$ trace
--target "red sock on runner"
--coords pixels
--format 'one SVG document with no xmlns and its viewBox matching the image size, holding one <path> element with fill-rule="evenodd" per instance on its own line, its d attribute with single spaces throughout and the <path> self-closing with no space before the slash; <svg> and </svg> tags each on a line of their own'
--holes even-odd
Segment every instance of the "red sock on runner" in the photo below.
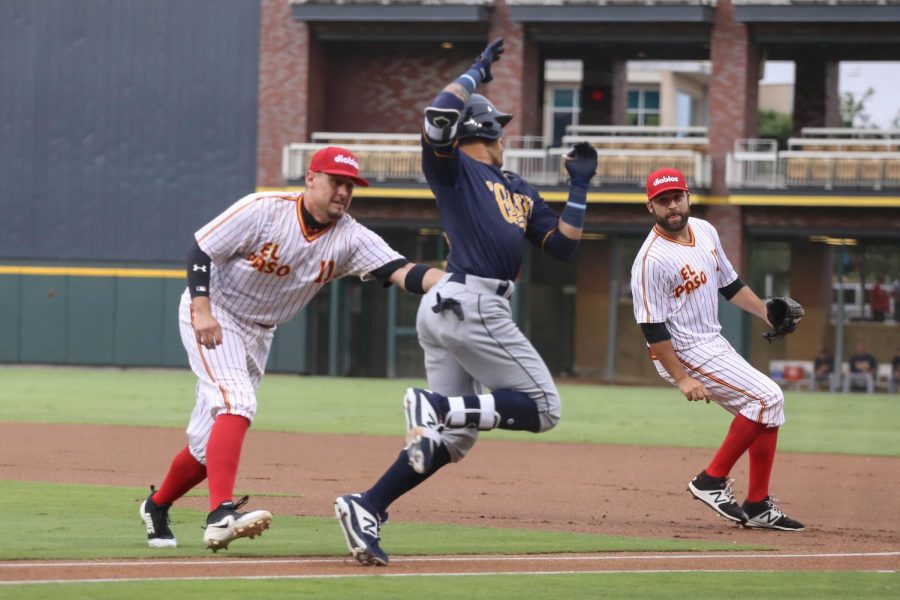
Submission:
<svg viewBox="0 0 900 600">
<path fill-rule="evenodd" d="M 749 482 L 747 500 L 751 502 L 760 502 L 769 495 L 769 482 L 775 455 L 779 428 L 766 428 L 749 447 Z"/>
<path fill-rule="evenodd" d="M 722 477 L 727 476 L 741 455 L 746 451 L 761 432 L 765 429 L 765 425 L 754 422 L 739 414 L 734 418 L 727 434 L 722 444 L 706 470 L 707 474 L 713 477 Z"/>
<path fill-rule="evenodd" d="M 242 416 L 227 414 L 221 414 L 216 419 L 211 431 L 207 447 L 207 473 L 209 481 L 209 491 L 210 511 L 214 510 L 224 501 L 232 500 L 237 471 L 239 465 L 242 446 L 245 434 L 250 424 L 249 420 Z"/>
<path fill-rule="evenodd" d="M 206 478 L 206 467 L 192 456 L 187 446 L 175 456 L 165 477 L 160 487 L 153 496 L 153 501 L 158 505 L 168 505 L 173 503 Z"/>
</svg>

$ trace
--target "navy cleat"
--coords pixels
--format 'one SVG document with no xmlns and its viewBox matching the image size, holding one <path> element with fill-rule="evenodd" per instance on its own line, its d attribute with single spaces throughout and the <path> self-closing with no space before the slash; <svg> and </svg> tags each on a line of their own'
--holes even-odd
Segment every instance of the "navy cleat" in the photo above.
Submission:
<svg viewBox="0 0 900 600">
<path fill-rule="evenodd" d="M 419 474 L 430 473 L 434 452 L 441 443 L 440 433 L 443 428 L 443 423 L 428 397 L 430 391 L 418 388 L 408 388 L 404 396 L 403 407 L 407 425 L 406 446 L 410 466 Z"/>
<path fill-rule="evenodd" d="M 761 501 L 757 502 L 744 501 L 743 509 L 748 516 L 748 520 L 743 525 L 748 528 L 772 529 L 786 531 L 805 531 L 805 525 L 789 517 L 781 511 L 775 503 L 775 499 L 771 496 L 768 496 Z"/>
<path fill-rule="evenodd" d="M 157 505 L 152 498 L 155 492 L 155 487 L 151 485 L 151 493 L 141 504 L 139 510 L 139 514 L 146 527 L 148 544 L 151 548 L 173 548 L 177 547 L 177 542 L 175 537 L 169 526 L 170 521 L 168 512 L 171 505 Z"/>
<path fill-rule="evenodd" d="M 725 477 L 715 478 L 708 475 L 704 470 L 690 481 L 688 485 L 688 491 L 696 498 L 711 508 L 718 514 L 729 520 L 743 524 L 747 522 L 748 518 L 741 506 L 737 504 L 732 490 L 733 480 Z"/>
<path fill-rule="evenodd" d="M 237 510 L 247 503 L 250 497 L 244 496 L 239 502 L 235 503 L 229 500 L 221 503 L 215 510 L 209 513 L 204 535 L 204 542 L 207 548 L 216 552 L 221 549 L 226 549 L 233 540 L 244 537 L 254 538 L 259 535 L 271 525 L 272 517 L 270 511 L 260 510 L 244 513 Z"/>
<path fill-rule="evenodd" d="M 335 513 L 346 541 L 350 553 L 360 563 L 366 565 L 387 566 L 389 562 L 389 556 L 379 547 L 381 522 L 386 522 L 386 515 L 382 516 L 365 505 L 361 494 L 351 494 L 339 497 L 335 501 Z"/>
</svg>

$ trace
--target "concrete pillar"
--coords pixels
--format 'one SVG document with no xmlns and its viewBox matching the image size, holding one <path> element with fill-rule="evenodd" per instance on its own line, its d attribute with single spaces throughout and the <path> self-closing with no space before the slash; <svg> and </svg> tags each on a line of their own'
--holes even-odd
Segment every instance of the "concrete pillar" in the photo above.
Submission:
<svg viewBox="0 0 900 600">
<path fill-rule="evenodd" d="M 799 136 L 802 127 L 839 127 L 839 94 L 838 90 L 839 76 L 838 61 L 816 54 L 810 54 L 799 57 L 795 60 L 795 88 L 793 114 L 793 134 Z"/>
<path fill-rule="evenodd" d="M 261 11 L 260 65 L 259 82 L 259 115 L 257 137 L 257 187 L 279 187 L 285 184 L 281 171 L 283 147 L 292 142 L 305 142 L 321 123 L 324 106 L 321 71 L 322 52 L 313 38 L 308 25 L 294 21 L 289 3 L 281 0 L 262 0 Z"/>
<path fill-rule="evenodd" d="M 728 193 L 725 181 L 726 155 L 733 150 L 735 139 L 755 137 L 757 128 L 758 86 L 760 68 L 759 51 L 750 39 L 748 27 L 734 20 L 734 9 L 730 0 L 719 0 L 716 5 L 715 20 L 712 33 L 711 52 L 712 75 L 709 92 L 709 127 L 710 143 L 709 150 L 712 160 L 712 194 L 723 195 Z"/>
<path fill-rule="evenodd" d="M 501 36 L 504 40 L 504 52 L 501 59 L 491 67 L 494 79 L 491 83 L 479 88 L 479 92 L 485 94 L 499 107 L 512 111 L 515 117 L 504 130 L 506 136 L 529 135 L 539 135 L 542 128 L 542 100 L 540 93 L 543 71 L 537 46 L 533 41 L 527 38 L 524 26 L 511 20 L 506 0 L 496 0 L 492 14 L 487 42 Z"/>
</svg>

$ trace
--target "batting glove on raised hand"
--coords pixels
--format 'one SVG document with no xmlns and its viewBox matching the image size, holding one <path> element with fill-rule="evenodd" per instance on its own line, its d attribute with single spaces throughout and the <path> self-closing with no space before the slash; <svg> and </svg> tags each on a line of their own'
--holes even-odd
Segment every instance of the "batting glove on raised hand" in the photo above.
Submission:
<svg viewBox="0 0 900 600">
<path fill-rule="evenodd" d="M 480 72 L 481 76 L 481 83 L 487 83 L 492 81 L 493 77 L 491 73 L 491 68 L 492 64 L 500 59 L 500 55 L 504 52 L 502 37 L 496 39 L 489 44 L 475 60 L 472 66 Z"/>
<path fill-rule="evenodd" d="M 571 185 L 580 186 L 587 186 L 597 171 L 598 157 L 596 149 L 589 142 L 579 142 L 574 145 L 572 149 L 565 157 L 565 168 L 569 175 Z"/>
</svg>

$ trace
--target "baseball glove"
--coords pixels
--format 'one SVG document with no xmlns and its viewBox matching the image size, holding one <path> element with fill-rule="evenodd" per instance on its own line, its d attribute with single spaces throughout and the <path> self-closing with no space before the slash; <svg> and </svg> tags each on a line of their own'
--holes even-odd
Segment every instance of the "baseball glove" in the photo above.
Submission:
<svg viewBox="0 0 900 600">
<path fill-rule="evenodd" d="M 766 303 L 768 320 L 774 329 L 762 335 L 770 344 L 774 341 L 783 339 L 785 335 L 787 335 L 795 331 L 805 312 L 802 306 L 794 300 L 788 297 L 777 297 L 769 299 Z"/>
</svg>

